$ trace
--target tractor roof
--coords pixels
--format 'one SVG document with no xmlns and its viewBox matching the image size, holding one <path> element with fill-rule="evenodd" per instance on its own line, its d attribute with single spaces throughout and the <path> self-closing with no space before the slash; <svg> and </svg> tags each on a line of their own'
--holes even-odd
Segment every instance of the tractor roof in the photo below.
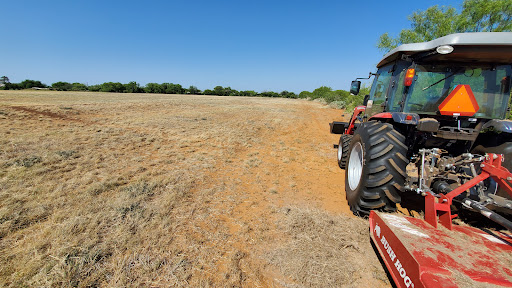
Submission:
<svg viewBox="0 0 512 288">
<path fill-rule="evenodd" d="M 461 33 L 451 34 L 428 42 L 404 44 L 392 50 L 384 56 L 377 66 L 379 68 L 395 60 L 403 55 L 407 55 L 415 60 L 419 60 L 427 62 L 473 62 L 512 63 L 512 32 L 475 32 L 471 33 Z M 448 45 L 454 48 L 453 52 L 448 54 L 440 54 L 436 52 L 436 48 L 444 45 Z"/>
</svg>

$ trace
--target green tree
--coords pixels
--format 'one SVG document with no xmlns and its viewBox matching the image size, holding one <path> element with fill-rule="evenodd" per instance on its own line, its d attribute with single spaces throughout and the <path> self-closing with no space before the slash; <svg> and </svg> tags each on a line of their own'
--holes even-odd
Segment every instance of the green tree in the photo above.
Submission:
<svg viewBox="0 0 512 288">
<path fill-rule="evenodd" d="M 228 96 L 224 93 L 227 92 L 224 90 L 226 89 L 221 86 L 215 86 L 213 90 L 213 94 L 211 95 L 226 96 Z"/>
<path fill-rule="evenodd" d="M 130 82 L 124 85 L 124 92 L 127 93 L 141 93 L 144 91 L 137 82 L 133 81 Z"/>
<path fill-rule="evenodd" d="M 303 99 L 312 98 L 311 92 L 307 91 L 303 91 L 299 93 L 299 98 Z"/>
<path fill-rule="evenodd" d="M 259 94 L 263 97 L 279 97 L 281 96 L 277 93 L 272 91 L 265 91 Z"/>
<path fill-rule="evenodd" d="M 323 98 L 325 99 L 331 96 L 332 92 L 333 92 L 331 87 L 321 86 L 313 91 L 311 95 L 311 97 L 312 99 Z M 329 100 L 328 102 L 330 102 Z"/>
<path fill-rule="evenodd" d="M 72 85 L 71 90 L 74 91 L 87 91 L 88 89 L 88 87 L 84 84 L 75 82 L 75 83 L 70 84 Z"/>
<path fill-rule="evenodd" d="M 226 94 L 229 96 L 240 96 L 239 90 L 238 92 L 236 89 L 233 89 L 229 87 L 227 87 L 226 90 Z"/>
<path fill-rule="evenodd" d="M 240 91 L 239 94 L 241 96 L 253 96 L 251 97 L 257 96 L 257 92 L 256 92 L 252 90 L 248 90 L 244 91 Z"/>
<path fill-rule="evenodd" d="M 402 30 L 397 37 L 391 37 L 388 32 L 381 35 L 376 46 L 384 52 L 388 52 L 393 49 L 402 44 L 423 42 L 432 40 L 452 33 L 471 32 L 493 32 L 512 31 L 512 1 L 508 0 L 465 0 L 462 5 L 462 9 L 459 14 L 455 8 L 448 6 L 439 6 L 437 5 L 430 7 L 424 11 L 417 11 L 407 17 L 411 24 L 411 28 Z"/>
<path fill-rule="evenodd" d="M 125 88 L 123 84 L 118 82 L 106 82 L 102 84 L 101 85 L 100 91 L 103 92 L 116 92 L 120 93 L 124 92 Z"/>
<path fill-rule="evenodd" d="M 362 96 L 362 98 L 363 100 L 365 95 L 369 95 L 371 90 L 371 85 L 367 85 L 363 84 L 361 87 L 359 92 L 358 95 Z M 350 95 L 350 93 L 346 91 L 343 92 L 347 92 L 348 95 Z"/>
<path fill-rule="evenodd" d="M 35 87 L 41 88 L 45 88 L 48 86 L 40 81 L 33 80 L 27 79 L 18 84 L 23 88 L 21 89 L 27 89 Z"/>
<path fill-rule="evenodd" d="M 294 92 L 290 92 L 285 90 L 280 93 L 280 97 L 287 98 L 297 98 L 297 96 Z"/>
<path fill-rule="evenodd" d="M 88 85 L 88 90 L 93 92 L 97 92 L 100 91 L 101 87 L 101 85 L 90 85 L 89 87 Z"/>
<path fill-rule="evenodd" d="M 215 95 L 213 90 L 207 89 L 205 90 L 204 90 L 202 94 L 205 95 Z"/>
<path fill-rule="evenodd" d="M 195 86 L 190 86 L 188 89 L 188 91 L 190 94 L 199 95 L 201 94 L 201 91 Z"/>
<path fill-rule="evenodd" d="M 51 88 L 58 91 L 68 91 L 72 89 L 72 84 L 65 82 L 60 81 L 58 82 L 52 83 Z"/>
<path fill-rule="evenodd" d="M 512 31 L 512 2 L 509 0 L 496 0 L 492 1 L 486 0 L 465 0 L 462 5 L 463 9 L 461 13 L 462 18 L 459 25 L 465 32 L 491 31 L 495 32 Z"/>
<path fill-rule="evenodd" d="M 180 84 L 166 83 L 161 84 L 161 85 L 163 92 L 163 93 L 170 94 L 183 94 L 185 91 Z"/>
<path fill-rule="evenodd" d="M 22 87 L 17 83 L 5 83 L 5 85 L 0 89 L 7 90 L 19 90 L 24 88 Z"/>
<path fill-rule="evenodd" d="M 148 93 L 164 93 L 164 90 L 163 90 L 161 85 L 157 83 L 147 83 L 144 89 L 145 92 Z"/>
</svg>

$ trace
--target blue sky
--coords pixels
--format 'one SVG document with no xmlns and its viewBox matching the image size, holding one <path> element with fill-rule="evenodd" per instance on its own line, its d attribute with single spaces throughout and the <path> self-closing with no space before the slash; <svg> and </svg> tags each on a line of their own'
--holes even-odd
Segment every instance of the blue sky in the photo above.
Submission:
<svg viewBox="0 0 512 288">
<path fill-rule="evenodd" d="M 185 88 L 194 85 L 203 90 L 219 85 L 239 90 L 274 91 L 311 91 L 321 86 L 347 90 L 352 79 L 368 75 L 383 55 L 376 47 L 379 36 L 387 31 L 396 36 L 401 29 L 411 27 L 406 17 L 416 10 L 423 10 L 434 5 L 450 5 L 459 9 L 462 1 L 322 1 L 193 1 L 95 1 L 29 1 L 0 1 L 2 9 L 0 19 L 2 35 L 0 42 L 0 74 L 8 76 L 13 83 L 28 79 L 39 80 L 47 84 L 60 81 L 96 84 L 110 81 L 126 83 L 133 80 L 143 85 L 149 82 L 182 84 Z"/>
</svg>

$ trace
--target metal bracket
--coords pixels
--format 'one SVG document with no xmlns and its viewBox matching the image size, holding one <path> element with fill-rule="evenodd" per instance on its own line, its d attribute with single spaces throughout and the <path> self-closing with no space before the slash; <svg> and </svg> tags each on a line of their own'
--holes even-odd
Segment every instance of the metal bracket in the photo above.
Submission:
<svg viewBox="0 0 512 288">
<path fill-rule="evenodd" d="M 366 80 L 371 78 L 371 76 L 375 76 L 378 74 L 370 72 L 369 71 L 369 76 L 366 78 L 357 78 L 354 80 Z"/>
<path fill-rule="evenodd" d="M 487 154 L 484 161 L 481 165 L 482 173 L 478 175 L 469 181 L 437 199 L 434 195 L 427 194 L 425 198 L 425 220 L 434 227 L 437 228 L 437 218 L 439 215 L 439 222 L 444 226 L 450 230 L 452 230 L 452 219 L 458 216 L 451 214 L 451 206 L 453 198 L 459 195 L 465 191 L 477 185 L 482 181 L 490 177 L 491 177 L 502 187 L 506 190 L 508 194 L 512 196 L 512 188 L 510 183 L 512 183 L 512 173 L 504 167 L 502 167 L 503 155 L 493 154 Z"/>
</svg>

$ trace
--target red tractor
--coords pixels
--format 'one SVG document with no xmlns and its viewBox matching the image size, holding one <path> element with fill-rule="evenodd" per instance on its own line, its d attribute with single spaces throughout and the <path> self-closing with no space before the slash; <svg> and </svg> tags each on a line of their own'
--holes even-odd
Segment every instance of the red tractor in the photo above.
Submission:
<svg viewBox="0 0 512 288">
<path fill-rule="evenodd" d="M 345 188 L 348 204 L 355 215 L 370 216 L 371 238 L 398 287 L 461 287 L 476 283 L 488 283 L 512 287 L 512 237 L 506 232 L 488 232 L 489 238 L 480 235 L 480 230 L 472 227 L 451 225 L 456 213 L 468 210 L 479 213 L 512 231 L 512 187 L 512 121 L 505 120 L 510 112 L 512 65 L 512 33 L 497 32 L 453 34 L 427 42 L 402 45 L 388 53 L 378 64 L 370 93 L 365 98 L 363 106 L 356 107 L 350 121 L 330 123 L 332 133 L 341 135 L 338 146 L 338 165 L 345 170 Z M 425 221 L 376 211 L 393 212 L 406 196 L 423 197 Z M 454 249 L 472 250 L 479 248 L 477 256 L 453 256 Z M 351 85 L 351 93 L 358 94 L 361 82 L 357 78 Z M 444 227 L 436 230 L 438 220 Z"/>
</svg>

